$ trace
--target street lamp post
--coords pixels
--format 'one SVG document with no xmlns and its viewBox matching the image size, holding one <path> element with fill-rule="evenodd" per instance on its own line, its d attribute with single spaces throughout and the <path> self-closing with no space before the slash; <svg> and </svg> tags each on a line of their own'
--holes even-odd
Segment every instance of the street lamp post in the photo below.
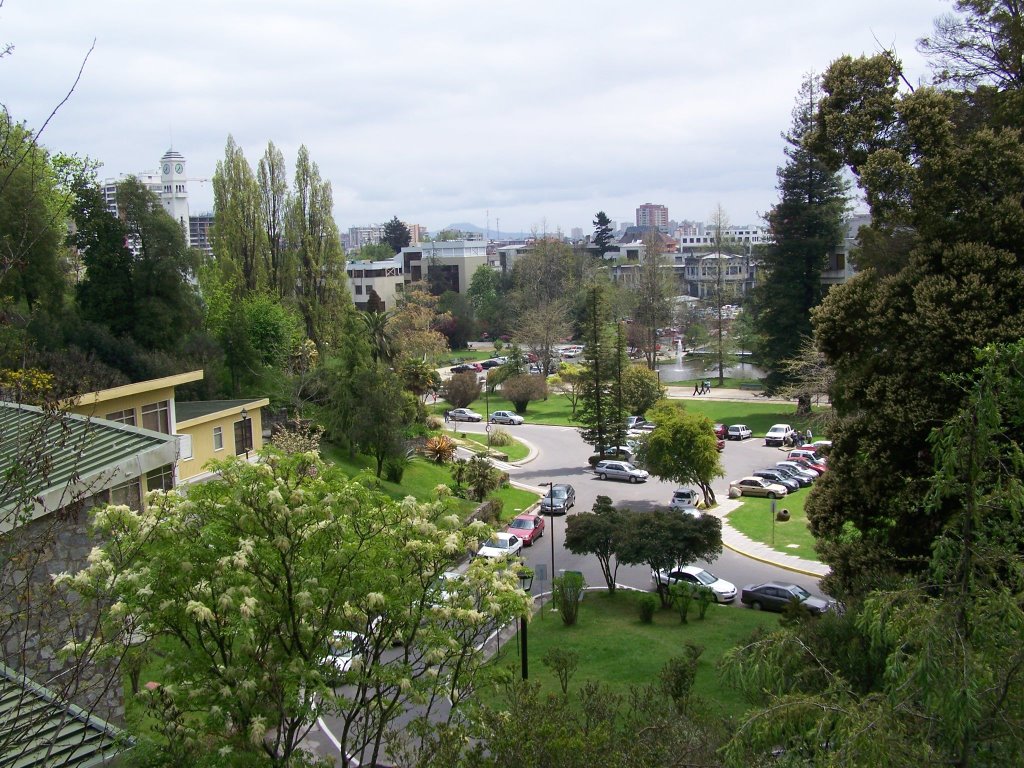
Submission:
<svg viewBox="0 0 1024 768">
<path fill-rule="evenodd" d="M 485 375 L 484 387 L 485 399 L 485 418 L 487 422 L 487 426 L 485 427 L 487 451 L 488 456 L 490 455 L 491 445 L 491 430 L 489 406 L 489 388 L 486 379 L 486 373 Z"/>
<path fill-rule="evenodd" d="M 240 413 L 243 424 L 242 437 L 245 448 L 245 453 L 246 461 L 249 461 L 250 441 L 250 422 L 247 409 L 243 407 Z"/>
<path fill-rule="evenodd" d="M 526 681 L 528 678 L 528 640 L 527 638 L 528 624 L 525 612 L 520 618 L 521 658 L 521 672 L 522 680 Z M 532 588 L 533 576 L 533 570 L 525 567 L 519 570 L 519 577 L 522 589 L 529 594 Z"/>
<path fill-rule="evenodd" d="M 550 540 L 551 552 L 551 571 L 550 575 L 552 586 L 552 602 L 553 600 L 554 590 L 553 581 L 555 577 L 555 531 L 553 485 L 553 481 L 546 484 L 549 486 L 549 494 L 550 504 L 549 509 L 551 524 Z"/>
</svg>

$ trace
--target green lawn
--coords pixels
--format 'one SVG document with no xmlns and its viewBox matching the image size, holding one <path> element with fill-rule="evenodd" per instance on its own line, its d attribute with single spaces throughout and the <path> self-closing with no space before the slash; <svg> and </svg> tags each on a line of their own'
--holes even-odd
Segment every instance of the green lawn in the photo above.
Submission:
<svg viewBox="0 0 1024 768">
<path fill-rule="evenodd" d="M 401 485 L 380 479 L 380 489 L 393 499 L 400 500 L 410 495 L 421 501 L 432 501 L 436 499 L 435 488 L 441 484 L 449 484 L 453 481 L 448 467 L 417 457 L 412 460 L 404 473 Z M 539 499 L 538 494 L 513 487 L 507 487 L 496 490 L 490 498 L 500 499 L 503 503 L 502 522 L 515 516 L 515 509 L 525 509 Z M 354 461 L 336 447 L 326 444 L 321 448 L 324 459 L 337 465 L 350 476 L 355 476 L 363 472 L 373 475 L 373 461 L 368 457 L 359 455 Z M 477 507 L 476 502 L 455 498 L 458 512 L 467 514 Z"/>
<path fill-rule="evenodd" d="M 501 522 L 507 522 L 521 512 L 525 511 L 539 500 L 540 496 L 536 493 L 511 486 L 496 490 L 489 498 L 500 499 L 503 504 Z"/>
<path fill-rule="evenodd" d="M 585 680 L 601 681 L 620 693 L 627 694 L 630 687 L 655 682 L 659 671 L 670 657 L 681 654 L 686 641 L 705 647 L 699 663 L 694 693 L 719 705 L 727 714 L 740 715 L 747 709 L 746 703 L 737 693 L 721 685 L 715 666 L 726 650 L 746 640 L 756 628 L 777 626 L 778 616 L 725 606 L 711 606 L 704 621 L 696 619 L 696 610 L 691 611 L 688 624 L 681 624 L 677 612 L 658 610 L 651 625 L 643 625 L 638 618 L 637 602 L 641 593 L 619 590 L 613 598 L 605 592 L 588 593 L 581 605 L 578 624 L 567 628 L 556 614 L 546 613 L 543 619 L 536 613 L 528 627 L 530 680 L 541 684 L 544 692 L 559 692 L 557 677 L 541 661 L 546 651 L 554 646 L 579 653 L 579 665 L 570 683 L 570 688 L 576 691 Z M 518 644 L 514 636 L 502 649 L 497 663 L 519 671 Z M 485 699 L 497 694 L 482 692 Z"/>
<path fill-rule="evenodd" d="M 752 539 L 764 543 L 778 551 L 812 560 L 819 559 L 815 550 L 815 540 L 808 528 L 804 508 L 809 489 L 802 489 L 775 502 L 777 510 L 786 509 L 790 511 L 790 520 L 786 522 L 773 521 L 770 499 L 746 498 L 742 506 L 727 515 L 727 519 L 732 526 Z"/>
<path fill-rule="evenodd" d="M 578 426 L 578 422 L 572 420 L 570 403 L 563 395 L 551 394 L 548 399 L 530 402 L 526 411 L 521 414 L 527 423 L 538 424 L 572 426 Z M 497 410 L 504 410 L 515 411 L 513 403 L 493 392 L 488 398 L 480 397 L 468 407 L 484 415 Z M 440 401 L 431 407 L 431 412 L 441 416 L 452 407 L 444 401 Z"/>
<path fill-rule="evenodd" d="M 712 421 L 726 424 L 745 423 L 753 430 L 755 438 L 762 437 L 774 423 L 788 423 L 797 429 L 805 429 L 809 426 L 820 438 L 823 434 L 817 419 L 813 414 L 811 419 L 795 416 L 795 404 L 771 402 L 710 400 L 697 397 L 686 397 L 671 402 L 681 402 L 689 411 L 707 415 Z M 528 423 L 567 426 L 580 426 L 572 417 L 570 404 L 564 395 L 552 394 L 547 400 L 530 402 L 526 412 L 522 414 Z M 496 394 L 492 394 L 487 402 L 481 397 L 468 407 L 481 413 L 497 410 L 515 410 L 511 403 Z M 440 416 L 450 409 L 450 405 L 441 401 L 430 409 Z M 816 413 L 825 414 L 826 408 L 815 408 Z"/>
<path fill-rule="evenodd" d="M 510 444 L 500 446 L 492 445 L 492 450 L 507 455 L 509 461 L 518 461 L 525 458 L 529 453 L 529 449 L 520 441 L 514 439 Z M 486 448 L 487 438 L 486 434 L 465 433 L 466 439 Z M 492 430 L 496 428 L 492 425 Z"/>
</svg>

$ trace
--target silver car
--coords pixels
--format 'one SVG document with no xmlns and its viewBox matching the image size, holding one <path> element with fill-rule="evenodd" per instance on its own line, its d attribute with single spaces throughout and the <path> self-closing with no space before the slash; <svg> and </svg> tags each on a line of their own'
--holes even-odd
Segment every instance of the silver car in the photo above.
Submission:
<svg viewBox="0 0 1024 768">
<path fill-rule="evenodd" d="M 612 479 L 623 480 L 633 483 L 640 482 L 644 482 L 649 478 L 649 473 L 645 470 L 640 469 L 628 462 L 616 460 L 606 460 L 597 463 L 594 470 L 595 474 L 602 480 Z"/>
</svg>

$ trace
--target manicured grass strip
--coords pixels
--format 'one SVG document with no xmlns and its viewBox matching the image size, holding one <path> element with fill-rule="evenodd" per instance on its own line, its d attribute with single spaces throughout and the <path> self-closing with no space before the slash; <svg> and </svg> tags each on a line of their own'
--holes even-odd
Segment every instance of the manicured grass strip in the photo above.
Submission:
<svg viewBox="0 0 1024 768">
<path fill-rule="evenodd" d="M 581 604 L 578 624 L 572 627 L 565 626 L 557 614 L 534 615 L 528 629 L 530 680 L 541 684 L 543 692 L 560 692 L 556 676 L 541 662 L 545 653 L 555 647 L 578 652 L 579 665 L 570 683 L 571 690 L 577 690 L 587 680 L 601 681 L 618 693 L 628 694 L 630 688 L 656 682 L 659 671 L 672 656 L 681 655 L 687 641 L 703 647 L 693 691 L 696 695 L 718 704 L 726 714 L 741 715 L 748 706 L 739 694 L 720 683 L 715 667 L 725 651 L 747 640 L 756 627 L 777 627 L 779 616 L 726 606 L 710 606 L 704 621 L 697 619 L 697 610 L 692 610 L 687 624 L 681 624 L 677 612 L 658 610 L 651 626 L 640 623 L 637 602 L 641 593 L 619 590 L 613 597 L 603 592 L 588 593 Z M 514 636 L 503 648 L 498 662 L 518 674 L 520 661 L 517 642 Z M 501 694 L 483 691 L 482 696 L 497 703 Z"/>
<path fill-rule="evenodd" d="M 527 423 L 536 424 L 575 426 L 580 425 L 572 417 L 571 407 L 564 395 L 556 394 L 550 394 L 547 400 L 531 401 L 528 405 L 527 410 L 519 415 L 523 416 Z M 496 410 L 504 410 L 515 411 L 513 403 L 493 392 L 487 399 L 480 397 L 468 407 L 486 416 Z M 451 409 L 451 405 L 443 401 L 439 402 L 430 408 L 432 412 L 443 417 L 444 412 Z"/>
<path fill-rule="evenodd" d="M 818 560 L 815 548 L 815 540 L 807 525 L 804 504 L 810 489 L 802 489 L 776 501 L 776 509 L 780 510 L 784 508 L 790 510 L 790 520 L 786 522 L 775 521 L 771 513 L 771 499 L 747 498 L 742 506 L 727 515 L 727 520 L 732 526 L 752 539 L 765 544 L 780 552 L 794 555 L 810 560 Z"/>
<path fill-rule="evenodd" d="M 517 461 L 526 457 L 529 453 L 529 449 L 522 443 L 514 439 L 510 444 L 500 446 L 492 444 L 491 448 L 492 452 L 498 452 L 506 455 L 509 461 Z M 487 443 L 487 436 L 473 433 L 466 433 L 466 439 L 474 442 L 485 448 Z M 492 424 L 492 430 L 496 428 Z"/>
<path fill-rule="evenodd" d="M 729 424 L 744 423 L 752 429 L 756 439 L 763 436 L 772 425 L 778 423 L 789 423 L 796 429 L 804 430 L 809 426 L 817 437 L 823 437 L 820 422 L 827 409 L 822 407 L 816 407 L 810 418 L 795 415 L 795 404 L 771 402 L 710 400 L 697 397 L 685 397 L 671 402 L 682 403 L 688 411 L 703 414 L 714 422 Z M 579 426 L 579 422 L 573 419 L 570 404 L 564 395 L 552 394 L 547 400 L 530 402 L 526 413 L 522 414 L 528 423 L 567 426 Z M 493 393 L 487 402 L 481 398 L 472 403 L 470 408 L 482 414 L 499 410 L 515 410 L 511 402 Z M 440 401 L 430 409 L 440 417 L 450 408 L 450 404 Z"/>
<path fill-rule="evenodd" d="M 503 505 L 501 516 L 501 522 L 507 522 L 520 513 L 526 511 L 541 498 L 537 493 L 511 486 L 507 486 L 492 493 L 489 498 L 501 500 Z"/>
<path fill-rule="evenodd" d="M 400 500 L 410 495 L 421 501 L 432 501 L 436 499 L 436 486 L 450 484 L 452 480 L 449 468 L 418 457 L 412 460 L 404 473 L 401 485 L 380 479 L 380 489 L 393 499 Z M 517 509 L 525 510 L 540 498 L 536 493 L 509 486 L 494 491 L 489 498 L 499 499 L 503 502 L 502 523 L 514 517 Z M 334 446 L 326 445 L 321 449 L 325 459 L 337 465 L 351 477 L 366 472 L 373 474 L 373 461 L 365 456 L 357 456 L 354 461 Z M 477 502 L 451 497 L 459 513 L 467 514 L 477 507 Z"/>
</svg>

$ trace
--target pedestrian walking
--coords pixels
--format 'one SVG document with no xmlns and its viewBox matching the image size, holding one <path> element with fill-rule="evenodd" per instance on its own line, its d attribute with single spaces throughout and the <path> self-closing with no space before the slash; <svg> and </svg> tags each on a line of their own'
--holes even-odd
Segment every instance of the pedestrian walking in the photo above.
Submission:
<svg viewBox="0 0 1024 768">
<path fill-rule="evenodd" d="M 448 423 L 450 419 L 450 412 L 445 410 L 444 415 L 444 423 Z"/>
<path fill-rule="evenodd" d="M 809 445 L 813 440 L 813 436 L 812 431 L 809 427 L 806 431 L 806 441 Z"/>
<path fill-rule="evenodd" d="M 709 379 L 705 379 L 702 383 L 703 394 L 710 394 L 711 388 L 711 384 Z"/>
<path fill-rule="evenodd" d="M 703 382 L 695 383 L 694 391 L 691 396 L 697 396 L 703 393 Z"/>
</svg>

